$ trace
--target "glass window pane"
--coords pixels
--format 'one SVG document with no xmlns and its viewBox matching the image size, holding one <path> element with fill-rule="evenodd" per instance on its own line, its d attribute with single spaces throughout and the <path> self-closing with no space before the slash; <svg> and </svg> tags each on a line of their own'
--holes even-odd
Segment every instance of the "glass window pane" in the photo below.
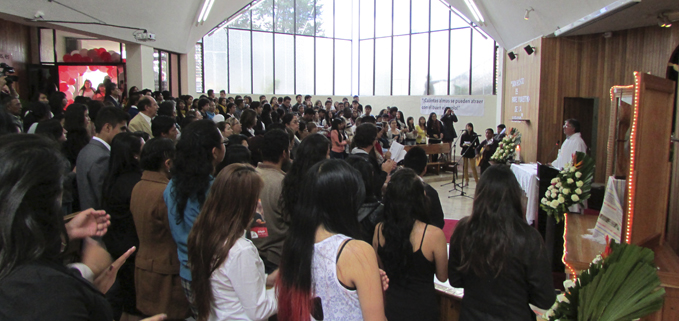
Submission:
<svg viewBox="0 0 679 321">
<path fill-rule="evenodd" d="M 316 95 L 332 95 L 333 91 L 333 40 L 324 38 L 316 38 Z"/>
<path fill-rule="evenodd" d="M 255 30 L 269 31 L 273 31 L 273 0 L 261 0 L 263 1 L 250 11 L 252 11 L 252 29 Z"/>
<path fill-rule="evenodd" d="M 294 39 L 292 35 L 276 34 L 275 37 L 275 86 L 275 94 L 294 94 Z"/>
<path fill-rule="evenodd" d="M 422 0 L 418 1 L 412 1 L 412 33 L 425 32 L 429 31 L 429 0 Z"/>
<path fill-rule="evenodd" d="M 203 74 L 202 51 L 202 43 L 200 43 L 203 40 L 198 41 L 200 42 L 195 44 L 195 55 L 194 55 L 196 66 L 196 75 L 195 73 L 196 79 L 195 78 L 196 85 L 196 93 L 200 93 L 204 92 L 203 79 Z"/>
<path fill-rule="evenodd" d="M 445 30 L 449 28 L 449 16 L 451 13 L 448 7 L 439 0 L 431 0 L 431 31 L 440 30 Z"/>
<path fill-rule="evenodd" d="M 204 36 L 204 64 L 205 68 L 204 72 L 206 87 L 209 89 L 220 90 L 222 89 L 227 90 L 228 86 L 227 41 L 227 32 L 225 28 L 217 31 L 211 36 Z"/>
<path fill-rule="evenodd" d="M 393 95 L 408 95 L 409 81 L 409 36 L 400 36 L 394 37 L 393 50 Z"/>
<path fill-rule="evenodd" d="M 329 37 L 333 37 L 333 27 L 334 23 L 333 18 L 334 14 L 333 9 L 333 0 L 317 0 L 316 5 L 316 35 L 319 36 Z"/>
<path fill-rule="evenodd" d="M 450 33 L 450 87 L 450 95 L 469 95 L 469 81 L 470 59 L 470 39 L 471 35 L 470 28 L 450 30 Z"/>
<path fill-rule="evenodd" d="M 473 32 L 472 37 L 472 95 L 492 95 L 493 75 L 493 63 L 495 47 L 493 38 L 484 39 L 479 33 Z"/>
<path fill-rule="evenodd" d="M 228 38 L 229 44 L 229 67 L 230 93 L 251 93 L 251 53 L 250 32 L 230 29 Z"/>
<path fill-rule="evenodd" d="M 361 39 L 374 38 L 374 22 L 375 24 L 374 15 L 374 0 L 361 0 L 360 3 L 360 9 L 359 14 L 360 18 L 359 25 L 359 31 L 360 33 L 359 38 Z"/>
<path fill-rule="evenodd" d="M 373 96 L 373 76 L 374 68 L 373 70 L 374 48 L 374 40 L 361 40 L 360 43 L 359 71 L 359 95 L 364 96 L 362 95 Z"/>
<path fill-rule="evenodd" d="M 430 55 L 430 72 L 429 95 L 448 95 L 448 61 L 449 57 L 448 53 L 448 49 L 449 40 L 448 31 L 431 32 Z"/>
<path fill-rule="evenodd" d="M 376 0 L 376 26 L 375 35 L 376 37 L 391 36 L 392 30 L 392 0 Z"/>
<path fill-rule="evenodd" d="M 253 62 L 252 66 L 253 88 L 253 93 L 262 94 L 272 94 L 274 85 L 273 80 L 273 33 L 253 32 L 252 45 L 255 49 L 252 56 Z"/>
<path fill-rule="evenodd" d="M 53 29 L 40 29 L 40 58 L 41 62 L 46 63 L 54 63 L 54 44 Z"/>
<path fill-rule="evenodd" d="M 393 0 L 393 9 L 394 35 L 402 35 L 410 33 L 410 0 Z"/>
<path fill-rule="evenodd" d="M 469 24 L 463 19 L 451 11 L 451 24 L 450 28 L 458 28 L 469 27 Z"/>
<path fill-rule="evenodd" d="M 293 0 L 275 0 L 274 4 L 275 32 L 286 33 L 290 34 L 294 33 L 294 27 L 295 19 L 294 4 Z"/>
<path fill-rule="evenodd" d="M 411 88 L 410 95 L 427 95 L 428 77 L 428 45 L 429 41 L 428 36 L 430 35 L 426 34 L 411 35 Z"/>
<path fill-rule="evenodd" d="M 342 39 L 352 39 L 352 16 L 353 18 L 352 9 L 352 1 L 346 0 L 335 0 L 335 17 L 340 17 L 340 19 L 337 19 L 335 25 L 335 37 Z"/>
<path fill-rule="evenodd" d="M 314 23 L 315 15 L 314 0 L 296 0 L 296 7 L 295 11 L 296 19 L 296 33 L 306 35 L 314 35 Z"/>
<path fill-rule="evenodd" d="M 160 67 L 159 58 L 159 51 L 155 49 L 154 50 L 153 57 L 153 61 L 154 81 L 154 91 L 159 91 L 159 80 Z"/>
<path fill-rule="evenodd" d="M 296 94 L 309 95 L 314 95 L 314 40 L 312 37 L 296 36 Z"/>
<path fill-rule="evenodd" d="M 391 38 L 383 38 L 379 39 L 376 39 L 375 48 L 375 95 L 391 95 Z"/>
<path fill-rule="evenodd" d="M 160 63 L 161 73 L 161 77 L 160 90 L 162 91 L 169 90 L 169 69 L 168 62 L 169 58 L 167 52 L 161 52 Z"/>
<path fill-rule="evenodd" d="M 249 29 L 250 29 L 250 10 L 243 12 L 238 18 L 234 20 L 229 24 L 228 23 L 228 27 L 232 28 Z"/>
<path fill-rule="evenodd" d="M 351 95 L 352 76 L 350 71 L 352 67 L 351 62 L 352 64 L 351 54 L 352 46 L 351 41 L 345 40 L 335 40 L 335 95 Z"/>
</svg>

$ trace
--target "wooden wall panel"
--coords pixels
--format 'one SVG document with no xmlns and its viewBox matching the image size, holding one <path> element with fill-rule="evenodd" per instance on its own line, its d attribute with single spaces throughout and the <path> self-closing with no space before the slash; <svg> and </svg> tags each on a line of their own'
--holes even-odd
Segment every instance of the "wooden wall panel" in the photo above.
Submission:
<svg viewBox="0 0 679 321">
<path fill-rule="evenodd" d="M 11 54 L 13 60 L 12 65 L 20 79 L 15 88 L 22 99 L 30 99 L 28 91 L 28 79 L 27 66 L 30 62 L 31 41 L 29 32 L 31 27 L 0 19 L 0 52 Z"/>
<path fill-rule="evenodd" d="M 513 51 L 519 54 L 518 59 L 512 60 L 506 59 L 505 65 L 506 67 L 504 85 L 504 104 L 505 108 L 503 117 L 503 121 L 507 128 L 516 128 L 522 133 L 521 154 L 522 160 L 526 162 L 535 162 L 537 158 L 537 152 L 539 97 L 540 84 L 541 80 L 540 67 L 543 53 L 539 49 L 530 56 L 525 53 L 523 46 Z M 512 100 L 527 96 L 531 100 L 527 102 L 518 102 Z M 531 46 L 540 47 L 541 40 L 537 39 L 529 43 Z M 530 121 L 513 121 L 515 118 L 522 118 Z"/>
<path fill-rule="evenodd" d="M 557 140 L 562 142 L 565 137 L 562 132 L 564 97 L 594 98 L 598 106 L 596 160 L 597 171 L 595 181 L 601 183 L 605 182 L 606 143 L 608 135 L 610 88 L 615 85 L 624 85 L 633 84 L 633 71 L 649 72 L 660 77 L 665 77 L 668 59 L 679 44 L 679 24 L 675 24 L 672 28 L 647 27 L 614 32 L 611 38 L 604 38 L 601 34 L 555 38 L 543 38 L 537 47 L 541 58 L 540 63 L 539 106 L 537 132 L 528 132 L 529 135 L 538 134 L 528 140 L 537 142 L 536 159 L 525 159 L 529 161 L 551 162 L 556 158 L 555 152 L 551 152 Z M 507 76 L 512 67 L 513 62 L 507 61 Z M 505 93 L 509 93 L 508 86 L 505 82 Z M 509 108 L 510 104 L 506 104 L 505 108 Z"/>
</svg>

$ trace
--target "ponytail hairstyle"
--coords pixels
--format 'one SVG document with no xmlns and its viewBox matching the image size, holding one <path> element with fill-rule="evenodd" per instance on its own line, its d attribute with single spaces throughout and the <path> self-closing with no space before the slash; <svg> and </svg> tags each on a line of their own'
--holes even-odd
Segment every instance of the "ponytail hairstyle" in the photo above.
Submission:
<svg viewBox="0 0 679 321">
<path fill-rule="evenodd" d="M 191 286 L 193 291 L 198 312 L 198 321 L 206 321 L 210 314 L 210 308 L 214 301 L 213 291 L 210 281 L 211 274 L 226 261 L 230 250 L 248 227 L 254 216 L 263 182 L 252 165 L 235 163 L 224 168 L 215 179 L 206 201 L 189 235 L 187 244 L 189 265 L 191 269 L 192 281 Z"/>
<path fill-rule="evenodd" d="M 363 181 L 359 173 L 343 160 L 334 160 L 330 159 L 318 163 L 309 169 L 302 180 L 300 195 L 305 195 L 296 204 L 289 231 L 284 244 L 277 283 L 278 309 L 278 318 L 282 320 L 299 321 L 307 321 L 314 312 L 312 302 L 312 262 L 316 231 L 319 226 L 323 226 L 327 231 L 337 234 L 342 234 L 352 237 L 356 236 L 360 230 L 357 218 L 358 210 L 363 203 L 365 192 Z"/>
<path fill-rule="evenodd" d="M 429 223 L 428 210 L 428 200 L 425 194 L 424 186 L 418 175 L 411 168 L 403 168 L 393 174 L 387 188 L 383 199 L 384 207 L 384 222 L 381 228 L 385 243 L 379 254 L 384 265 L 384 269 L 390 279 L 395 280 L 403 279 L 408 277 L 407 273 L 413 251 L 410 237 L 415 221 L 418 220 L 425 223 Z"/>
</svg>

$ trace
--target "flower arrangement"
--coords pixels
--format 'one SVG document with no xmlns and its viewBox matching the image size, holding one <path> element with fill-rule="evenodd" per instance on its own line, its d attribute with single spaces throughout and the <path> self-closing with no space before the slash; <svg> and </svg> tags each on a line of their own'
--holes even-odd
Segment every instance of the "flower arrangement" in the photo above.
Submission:
<svg viewBox="0 0 679 321">
<path fill-rule="evenodd" d="M 662 308 L 663 304 L 665 291 L 662 287 L 654 264 L 654 252 L 649 249 L 624 243 L 618 244 L 612 239 L 603 254 L 594 259 L 587 271 L 582 272 L 579 278 L 575 282 L 568 280 L 564 282 L 565 293 L 559 295 L 553 307 L 543 315 L 543 320 L 556 321 L 596 320 L 600 321 L 633 320 L 643 317 Z"/>
<path fill-rule="evenodd" d="M 516 128 L 511 128 L 508 135 L 503 138 L 495 152 L 491 157 L 490 160 L 499 163 L 506 163 L 506 161 L 513 158 L 516 150 L 516 146 L 520 144 L 521 140 L 521 135 Z"/>
<path fill-rule="evenodd" d="M 593 178 L 595 161 L 583 152 L 576 152 L 573 156 L 572 161 L 568 163 L 552 181 L 541 201 L 540 207 L 549 215 L 554 217 L 558 224 L 563 218 L 563 214 L 567 212 L 570 206 L 581 203 L 590 197 L 591 186 Z"/>
</svg>

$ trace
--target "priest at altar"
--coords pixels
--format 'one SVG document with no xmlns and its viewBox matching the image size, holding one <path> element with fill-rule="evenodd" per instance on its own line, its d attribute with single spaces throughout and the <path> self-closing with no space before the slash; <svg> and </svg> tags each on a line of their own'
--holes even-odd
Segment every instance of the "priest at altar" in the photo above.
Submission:
<svg viewBox="0 0 679 321">
<path fill-rule="evenodd" d="M 550 164 L 557 169 L 562 169 L 566 164 L 572 160 L 572 155 L 578 152 L 586 153 L 587 149 L 587 146 L 581 136 L 580 129 L 580 123 L 575 119 L 569 119 L 564 122 L 563 131 L 567 137 L 560 148 L 557 159 Z"/>
</svg>

